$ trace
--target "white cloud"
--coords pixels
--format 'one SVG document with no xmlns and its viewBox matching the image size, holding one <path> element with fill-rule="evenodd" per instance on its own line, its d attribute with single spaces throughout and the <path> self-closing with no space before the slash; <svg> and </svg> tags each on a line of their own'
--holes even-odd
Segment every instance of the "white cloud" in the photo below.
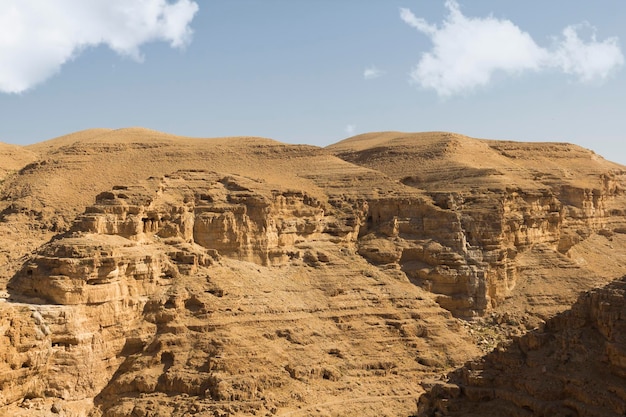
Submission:
<svg viewBox="0 0 626 417">
<path fill-rule="evenodd" d="M 106 45 L 117 53 L 139 61 L 143 59 L 140 49 L 143 44 L 156 41 L 167 42 L 173 48 L 183 47 L 190 42 L 192 35 L 189 25 L 198 9 L 197 3 L 190 0 L 91 0 L 87 1 L 67 0 L 2 0 L 0 4 L 0 91 L 7 93 L 20 93 L 42 82 L 60 70 L 62 65 L 76 56 L 87 47 Z"/>
<path fill-rule="evenodd" d="M 374 66 L 369 66 L 371 67 L 366 68 L 363 73 L 363 77 L 365 80 L 369 80 L 381 77 L 385 74 L 385 71 L 381 70 Z"/>
<path fill-rule="evenodd" d="M 494 73 L 498 71 L 514 75 L 529 71 L 540 71 L 556 69 L 575 76 L 581 81 L 603 80 L 624 64 L 624 57 L 619 47 L 617 38 L 609 38 L 603 41 L 597 41 L 594 34 L 589 41 L 582 40 L 578 34 L 579 26 L 568 26 L 563 32 L 563 38 L 557 39 L 553 48 L 545 48 L 538 45 L 527 32 L 523 31 L 509 20 L 498 19 L 491 16 L 480 18 L 471 18 L 463 15 L 457 2 L 452 0 L 447 0 L 445 4 L 448 14 L 441 26 L 430 24 L 423 19 L 417 17 L 408 9 L 400 9 L 400 17 L 404 22 L 429 37 L 433 44 L 432 50 L 422 54 L 420 61 L 410 74 L 411 80 L 426 89 L 433 89 L 441 96 L 448 96 L 471 90 L 489 84 Z"/>
<path fill-rule="evenodd" d="M 345 132 L 350 136 L 354 136 L 356 131 L 356 125 L 352 124 L 348 124 L 345 128 Z"/>
<path fill-rule="evenodd" d="M 597 41 L 595 35 L 595 30 L 592 26 L 593 33 L 590 42 L 586 43 L 579 37 L 577 31 L 582 25 L 569 26 L 563 30 L 563 39 L 551 58 L 553 65 L 559 68 L 566 73 L 576 75 L 582 81 L 591 81 L 595 79 L 604 79 L 608 77 L 612 71 L 624 64 L 624 57 L 618 45 L 618 39 L 613 37 L 607 39 L 602 42 Z"/>
</svg>

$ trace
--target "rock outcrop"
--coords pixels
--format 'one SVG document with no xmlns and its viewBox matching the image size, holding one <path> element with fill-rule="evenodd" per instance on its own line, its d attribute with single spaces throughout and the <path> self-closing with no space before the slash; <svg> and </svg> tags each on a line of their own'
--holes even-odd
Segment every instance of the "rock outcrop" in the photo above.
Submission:
<svg viewBox="0 0 626 417">
<path fill-rule="evenodd" d="M 332 152 L 347 161 L 381 171 L 408 186 L 424 190 L 440 210 L 436 211 L 425 202 L 383 200 L 370 203 L 368 217 L 371 227 L 362 229 L 361 254 L 377 264 L 392 264 L 402 269 L 416 284 L 437 294 L 441 305 L 461 316 L 482 315 L 503 305 L 506 299 L 517 295 L 514 288 L 523 284 L 528 276 L 540 271 L 529 271 L 530 258 L 539 253 L 542 258 L 548 250 L 563 263 L 569 263 L 569 273 L 580 277 L 601 275 L 613 280 L 626 272 L 624 263 L 599 271 L 593 270 L 594 259 L 576 248 L 588 238 L 598 234 L 609 239 L 625 230 L 626 172 L 621 166 L 605 161 L 589 151 L 567 144 L 534 144 L 481 140 L 445 133 L 406 134 L 390 132 L 358 136 L 328 147 Z M 575 298 L 564 301 L 556 293 L 552 301 L 546 299 L 542 314 L 549 315 L 566 308 Z M 623 258 L 624 250 L 617 248 L 611 251 L 614 257 Z M 593 279 L 579 290 L 589 289 L 598 283 Z"/>
<path fill-rule="evenodd" d="M 182 171 L 133 186 L 116 186 L 98 195 L 96 203 L 76 218 L 71 230 L 51 240 L 28 259 L 8 284 L 8 300 L 0 304 L 0 313 L 6 322 L 4 372 L 0 378 L 0 412 L 16 415 L 46 415 L 56 409 L 68 416 L 199 415 L 278 413 L 313 415 L 330 411 L 344 415 L 388 409 L 409 413 L 420 392 L 417 376 L 441 372 L 479 353 L 456 320 L 420 289 L 393 272 L 388 274 L 370 266 L 354 251 L 360 225 L 358 210 L 346 202 L 345 213 L 302 192 L 277 189 L 261 181 L 197 170 Z"/>
<path fill-rule="evenodd" d="M 182 171 L 165 177 L 159 181 L 153 179 L 148 188 L 117 186 L 112 191 L 98 194 L 96 205 L 89 208 L 86 213 L 79 217 L 74 229 L 91 233 L 121 236 L 134 241 L 149 240 L 154 237 L 164 240 L 173 239 L 216 251 L 225 256 L 264 265 L 279 265 L 300 254 L 295 252 L 294 245 L 309 240 L 353 241 L 358 231 L 358 224 L 342 233 L 330 229 L 328 224 L 334 221 L 333 215 L 326 215 L 321 201 L 303 192 L 279 191 L 261 182 L 230 175 L 223 175 L 198 171 Z"/>
<path fill-rule="evenodd" d="M 571 309 L 547 321 L 544 326 L 501 346 L 482 359 L 470 363 L 449 375 L 447 380 L 425 382 L 428 392 L 419 399 L 418 416 L 471 416 L 504 415 L 515 417 L 531 416 L 622 416 L 626 411 L 626 279 L 622 278 L 606 286 L 583 294 Z"/>
</svg>

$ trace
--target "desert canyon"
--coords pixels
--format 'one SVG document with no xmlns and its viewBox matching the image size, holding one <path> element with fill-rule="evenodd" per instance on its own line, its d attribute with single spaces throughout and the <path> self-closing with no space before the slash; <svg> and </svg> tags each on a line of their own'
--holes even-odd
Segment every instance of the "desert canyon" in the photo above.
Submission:
<svg viewBox="0 0 626 417">
<path fill-rule="evenodd" d="M 0 145 L 0 416 L 130 417 L 229 416 L 622 416 L 626 414 L 626 251 L 626 168 L 583 148 L 565 143 L 518 142 L 477 139 L 446 132 L 411 133 L 383 132 L 355 136 L 324 148 L 250 137 L 200 139 L 182 137 L 140 128 L 86 130 L 28 146 Z"/>
</svg>

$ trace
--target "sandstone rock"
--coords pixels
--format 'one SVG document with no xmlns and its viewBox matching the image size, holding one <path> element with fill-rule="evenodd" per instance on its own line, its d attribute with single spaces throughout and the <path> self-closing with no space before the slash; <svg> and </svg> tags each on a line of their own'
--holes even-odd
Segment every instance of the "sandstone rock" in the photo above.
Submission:
<svg viewBox="0 0 626 417">
<path fill-rule="evenodd" d="M 624 191 L 626 170 L 619 165 L 601 159 L 591 152 L 568 144 L 539 144 L 481 140 L 443 132 L 412 134 L 384 132 L 361 135 L 330 146 L 331 152 L 347 161 L 383 172 L 406 185 L 425 190 L 436 207 L 421 199 L 399 201 L 387 198 L 369 202 L 368 223 L 360 230 L 370 234 L 360 241 L 362 255 L 377 263 L 396 262 L 414 283 L 437 294 L 442 305 L 458 315 L 469 317 L 499 308 L 510 309 L 505 300 L 523 293 L 516 292 L 516 287 L 524 286 L 529 260 L 538 246 L 554 252 L 571 255 L 575 252 L 579 259 L 595 260 L 595 255 L 578 250 L 579 246 L 597 233 L 609 239 L 613 238 L 613 230 L 621 230 L 626 222 L 622 207 L 626 202 Z M 598 284 L 594 278 L 585 283 L 585 277 L 607 274 L 611 280 L 626 273 L 624 266 L 594 269 L 591 261 L 568 274 L 576 274 L 578 292 Z M 566 301 L 555 294 L 545 308 L 546 315 L 566 308 L 578 294 L 571 287 L 559 294 L 571 292 Z M 442 245 L 436 252 L 422 249 L 430 240 Z M 372 247 L 373 233 L 381 239 L 378 250 Z M 617 258 L 623 256 L 621 249 L 611 248 Z"/>
<path fill-rule="evenodd" d="M 496 415 L 527 416 L 569 415 L 586 416 L 594 415 L 611 416 L 622 415 L 626 410 L 625 384 L 626 346 L 622 331 L 626 309 L 626 279 L 623 278 L 603 288 L 595 289 L 582 295 L 571 309 L 547 321 L 545 326 L 498 348 L 479 361 L 470 363 L 449 375 L 449 382 L 427 386 L 427 392 L 419 400 L 418 415 L 473 416 Z M 452 388 L 441 389 L 441 385 Z"/>
<path fill-rule="evenodd" d="M 97 202 L 78 217 L 70 230 L 47 243 L 28 259 L 10 281 L 6 317 L 20 317 L 22 333 L 8 332 L 5 363 L 14 366 L 0 382 L 3 394 L 0 410 L 11 410 L 21 397 L 40 400 L 42 410 L 61 410 L 68 415 L 171 415 L 276 412 L 328 402 L 329 410 L 357 412 L 359 405 L 335 399 L 366 397 L 379 406 L 408 411 L 420 391 L 414 375 L 447 369 L 478 353 L 458 331 L 457 322 L 416 286 L 380 271 L 362 273 L 372 268 L 355 250 L 362 212 L 358 204 L 346 203 L 329 207 L 305 193 L 277 189 L 261 181 L 197 170 L 178 172 L 134 186 L 118 186 L 97 196 Z M 92 405 L 76 412 L 71 404 L 88 402 Z M 31 305 L 29 309 L 15 310 L 14 305 Z M 19 354 L 27 342 L 28 354 Z"/>
<path fill-rule="evenodd" d="M 13 170 L 3 167 L 0 148 L 0 226 L 0 292 L 0 332 L 0 415 L 132 416 L 229 415 L 407 415 L 415 411 L 415 401 L 425 388 L 432 392 L 420 399 L 420 412 L 469 413 L 498 405 L 500 415 L 555 415 L 573 410 L 582 415 L 621 412 L 622 380 L 626 371 L 620 332 L 621 290 L 609 290 L 610 295 L 591 295 L 589 305 L 549 319 L 570 306 L 582 290 L 605 284 L 626 272 L 625 169 L 573 145 L 484 141 L 449 133 L 410 134 L 388 133 L 364 135 L 324 149 L 255 138 L 191 139 L 137 128 L 85 131 L 29 147 Z M 440 378 L 467 360 L 473 360 L 446 381 Z M 499 373 L 511 370 L 523 376 L 514 380 Z M 617 401 L 599 392 L 598 385 L 617 396 Z M 514 338 L 510 347 L 496 343 Z M 480 361 L 478 355 L 497 349 Z M 450 313 L 473 319 L 460 321 Z"/>
</svg>

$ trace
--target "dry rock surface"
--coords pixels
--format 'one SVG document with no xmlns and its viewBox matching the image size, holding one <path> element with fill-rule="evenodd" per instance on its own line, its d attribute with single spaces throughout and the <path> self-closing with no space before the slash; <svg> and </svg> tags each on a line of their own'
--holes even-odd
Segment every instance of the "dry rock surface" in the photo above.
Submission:
<svg viewBox="0 0 626 417">
<path fill-rule="evenodd" d="M 478 415 L 551 415 L 550 410 L 575 410 L 569 415 L 624 411 L 619 398 L 605 408 L 586 386 L 592 384 L 623 399 L 625 344 L 619 336 L 624 294 L 619 281 L 581 296 L 626 274 L 626 168 L 573 145 L 501 142 L 475 139 L 448 133 L 375 133 L 351 138 L 324 149 L 257 138 L 192 139 L 136 128 L 118 130 L 92 129 L 26 147 L 0 146 L 0 416 L 225 416 L 229 415 L 328 416 L 404 416 L 421 414 L 454 413 L 468 399 Z M 598 352 L 595 363 L 569 371 Z M 516 381 L 502 369 L 525 375 Z M 535 377 L 547 386 L 533 389 Z"/>
<path fill-rule="evenodd" d="M 625 272 L 624 229 L 626 222 L 626 169 L 622 166 L 605 160 L 591 151 L 565 143 L 523 143 L 475 139 L 456 134 L 435 132 L 415 134 L 386 132 L 360 135 L 330 146 L 329 150 L 345 160 L 384 173 L 398 182 L 425 192 L 443 212 L 438 217 L 442 225 L 437 224 L 425 235 L 408 235 L 403 231 L 419 222 L 423 218 L 412 213 L 372 210 L 371 222 L 383 226 L 359 238 L 359 252 L 374 262 L 394 264 L 402 269 L 414 283 L 436 294 L 441 305 L 458 315 L 467 316 L 489 312 L 527 313 L 544 318 L 563 310 L 573 303 L 580 292 L 622 276 Z M 424 228 L 432 221 L 424 216 Z M 388 206 L 389 198 L 380 203 Z"/>
<path fill-rule="evenodd" d="M 441 380 L 424 381 L 423 386 L 429 390 L 419 400 L 419 416 L 490 416 L 503 415 L 515 417 L 533 416 L 623 416 L 626 412 L 626 319 L 626 277 L 604 287 L 592 290 L 582 295 L 572 308 L 548 320 L 545 325 L 521 337 L 500 345 L 491 353 L 479 360 L 470 362 Z"/>
</svg>

